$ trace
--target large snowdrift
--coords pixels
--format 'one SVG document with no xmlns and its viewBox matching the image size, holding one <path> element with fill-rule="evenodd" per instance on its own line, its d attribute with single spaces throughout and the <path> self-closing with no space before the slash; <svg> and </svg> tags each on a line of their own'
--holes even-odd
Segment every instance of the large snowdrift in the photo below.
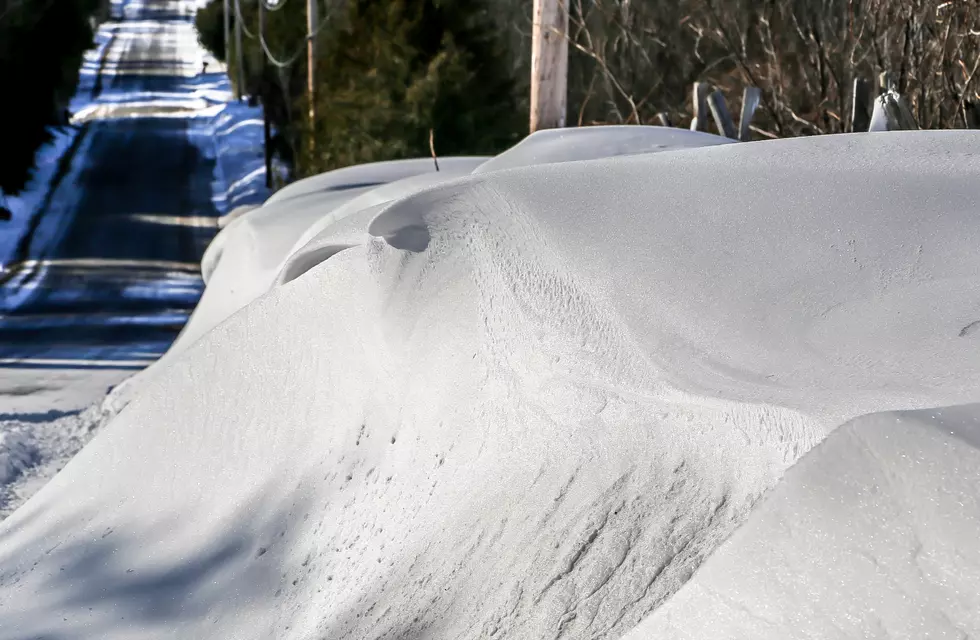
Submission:
<svg viewBox="0 0 980 640">
<path fill-rule="evenodd" d="M 980 222 L 975 213 L 978 133 L 939 132 L 827 137 L 725 146 L 480 173 L 363 210 L 316 232 L 314 251 L 364 228 L 374 235 L 303 269 L 232 315 L 171 360 L 65 469 L 0 527 L 0 638 L 69 635 L 76 638 L 215 637 L 620 637 L 680 590 L 791 465 L 842 422 L 873 411 L 935 407 L 977 401 L 980 364 L 975 291 L 980 283 Z M 965 617 L 980 607 L 974 592 L 962 593 L 959 608 L 940 608 L 934 590 L 906 592 L 919 611 Z M 949 571 L 957 557 L 932 553 L 930 571 Z M 921 454 L 937 474 L 940 446 Z M 835 578 L 859 585 L 865 574 L 842 571 Z M 888 434 L 914 448 L 917 431 Z M 207 287 L 216 286 L 222 256 Z"/>
<path fill-rule="evenodd" d="M 345 248 L 367 243 L 376 207 L 421 190 L 468 174 L 550 163 L 613 157 L 727 144 L 733 141 L 722 137 L 688 130 L 645 126 L 612 126 L 538 131 L 497 157 L 444 157 L 437 166 L 430 157 L 371 163 L 343 168 L 298 181 L 273 194 L 260 209 L 241 207 L 229 213 L 202 260 L 202 273 L 209 286 L 175 344 L 158 363 L 118 386 L 103 405 L 108 412 L 120 411 L 145 381 L 166 365 L 168 361 L 225 319 L 274 286 L 288 281 Z"/>
</svg>

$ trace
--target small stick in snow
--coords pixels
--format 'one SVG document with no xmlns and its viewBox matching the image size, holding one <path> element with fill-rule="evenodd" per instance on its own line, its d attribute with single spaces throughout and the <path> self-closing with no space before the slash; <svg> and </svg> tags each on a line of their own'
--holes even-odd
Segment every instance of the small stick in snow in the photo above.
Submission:
<svg viewBox="0 0 980 640">
<path fill-rule="evenodd" d="M 431 154 L 434 161 L 435 166 L 435 170 L 438 172 L 440 170 L 434 145 L 434 130 L 430 128 L 429 137 L 429 145 Z"/>
</svg>

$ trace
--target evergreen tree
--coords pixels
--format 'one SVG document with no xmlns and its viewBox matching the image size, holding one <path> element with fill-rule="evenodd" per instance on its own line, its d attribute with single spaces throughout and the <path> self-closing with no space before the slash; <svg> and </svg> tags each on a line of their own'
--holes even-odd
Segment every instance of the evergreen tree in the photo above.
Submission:
<svg viewBox="0 0 980 640">
<path fill-rule="evenodd" d="M 523 133 L 524 119 L 518 112 L 511 74 L 484 0 L 349 0 L 344 19 L 319 40 L 316 97 L 317 122 L 312 126 L 314 149 L 301 155 L 302 173 L 309 174 L 357 163 L 428 155 L 430 129 L 439 155 L 495 154 L 513 143 Z"/>
<path fill-rule="evenodd" d="M 526 130 L 526 114 L 521 113 L 516 96 L 511 57 L 502 45 L 498 26 L 490 19 L 488 0 L 349 0 L 334 5 L 326 27 L 317 35 L 316 122 L 309 122 L 305 54 L 286 70 L 267 63 L 259 42 L 246 36 L 243 40 L 245 91 L 260 96 L 279 134 L 279 154 L 293 159 L 298 177 L 363 162 L 428 155 L 430 129 L 439 155 L 494 154 L 514 143 Z M 274 55 L 283 59 L 303 50 L 306 31 L 305 1 L 287 0 L 278 11 L 265 13 L 265 41 Z M 223 1 L 213 0 L 196 17 L 201 43 L 220 59 L 224 58 Z M 258 0 L 240 0 L 243 22 L 251 33 L 258 33 Z M 230 77 L 237 78 L 237 56 L 233 50 Z"/>
<path fill-rule="evenodd" d="M 0 190 L 9 194 L 16 194 L 25 187 L 31 175 L 37 150 L 52 138 L 50 128 L 62 123 L 63 109 L 76 89 L 79 70 L 84 51 L 93 45 L 93 33 L 89 20 L 101 6 L 99 0 L 66 0 L 53 3 L 40 0 L 6 0 L 0 3 L 0 86 L 4 86 L 4 95 L 0 103 Z"/>
</svg>

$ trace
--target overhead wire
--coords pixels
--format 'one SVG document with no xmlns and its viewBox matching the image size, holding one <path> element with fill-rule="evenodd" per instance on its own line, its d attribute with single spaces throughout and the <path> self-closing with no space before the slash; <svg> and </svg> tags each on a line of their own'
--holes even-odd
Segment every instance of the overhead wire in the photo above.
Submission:
<svg viewBox="0 0 980 640">
<path fill-rule="evenodd" d="M 240 4 L 240 0 L 234 0 L 235 15 L 236 19 L 241 26 L 242 31 L 247 38 L 255 40 L 258 36 L 255 34 L 251 33 L 245 25 L 245 21 L 243 19 Z M 264 4 L 263 0 L 259 0 L 260 8 L 261 11 L 261 5 Z"/>
<path fill-rule="evenodd" d="M 307 42 L 318 35 L 326 26 L 330 18 L 329 11 L 325 11 L 325 16 L 311 33 L 304 37 L 302 45 L 291 55 L 281 59 L 272 52 L 265 37 L 265 11 L 273 12 L 281 10 L 286 4 L 285 0 L 275 7 L 269 7 L 264 0 L 258 0 L 259 8 L 259 26 L 257 35 L 250 32 L 245 28 L 240 5 L 241 0 L 234 0 L 236 18 L 242 25 L 243 32 L 251 39 L 257 39 L 268 61 L 274 66 L 281 68 L 287 68 L 294 64 L 303 56 Z"/>
</svg>

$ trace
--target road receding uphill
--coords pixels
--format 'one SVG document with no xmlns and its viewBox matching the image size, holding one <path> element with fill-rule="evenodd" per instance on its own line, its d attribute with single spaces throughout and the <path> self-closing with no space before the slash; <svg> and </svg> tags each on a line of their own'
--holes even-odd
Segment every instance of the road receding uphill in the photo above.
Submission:
<svg viewBox="0 0 980 640">
<path fill-rule="evenodd" d="M 212 188 L 215 155 L 207 150 L 213 143 L 201 114 L 202 100 L 194 95 L 201 58 L 183 3 L 152 2 L 123 6 L 121 21 L 102 25 L 114 34 L 95 71 L 91 103 L 76 113 L 76 121 L 86 127 L 84 139 L 45 202 L 19 261 L 11 265 L 0 303 L 0 367 L 142 368 L 170 346 L 204 288 L 198 271 L 201 255 L 216 230 Z M 221 106 L 203 105 L 212 112 Z"/>
<path fill-rule="evenodd" d="M 78 410 L 101 399 L 107 388 L 158 359 L 179 333 L 203 290 L 199 259 L 217 229 L 217 205 L 226 199 L 216 169 L 216 115 L 228 107 L 227 79 L 221 74 L 200 75 L 206 55 L 198 45 L 191 21 L 195 3 L 184 0 L 131 2 L 114 3 L 114 20 L 100 26 L 96 47 L 86 55 L 72 109 L 73 141 L 56 160 L 50 183 L 39 187 L 21 238 L 11 240 L 13 259 L 0 275 L 0 520 L 10 514 L 50 479 L 90 439 L 106 418 L 97 408 Z"/>
</svg>

